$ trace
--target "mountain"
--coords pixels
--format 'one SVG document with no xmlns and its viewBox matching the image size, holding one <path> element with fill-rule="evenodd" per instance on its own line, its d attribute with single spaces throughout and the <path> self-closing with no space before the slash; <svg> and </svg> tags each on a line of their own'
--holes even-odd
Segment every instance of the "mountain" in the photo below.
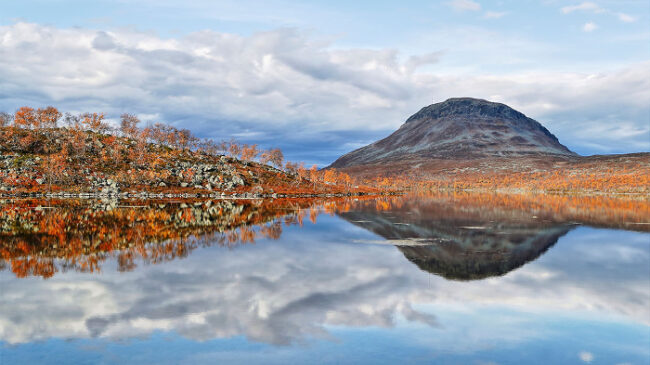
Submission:
<svg viewBox="0 0 650 365">
<path fill-rule="evenodd" d="M 452 98 L 445 101 L 425 107 L 413 115 L 396 131 L 386 138 L 351 152 L 339 158 L 329 167 L 336 168 L 345 168 L 355 166 L 410 160 L 444 159 L 454 160 L 482 158 L 527 156 L 538 157 L 545 156 L 572 157 L 577 155 L 559 142 L 557 138 L 538 122 L 503 104 L 472 98 Z"/>
</svg>

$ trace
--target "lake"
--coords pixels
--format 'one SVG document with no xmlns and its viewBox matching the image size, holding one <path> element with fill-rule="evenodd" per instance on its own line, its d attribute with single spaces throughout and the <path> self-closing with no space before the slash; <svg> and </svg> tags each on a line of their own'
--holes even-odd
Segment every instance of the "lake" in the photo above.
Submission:
<svg viewBox="0 0 650 365">
<path fill-rule="evenodd" d="M 583 197 L 437 193 L 431 194 L 336 199 L 228 200 L 202 201 L 87 201 L 7 200 L 0 203 L 0 364 L 86 364 L 109 363 L 209 364 L 220 363 L 269 364 L 306 363 L 441 364 L 650 364 L 650 203 L 640 198 Z"/>
</svg>

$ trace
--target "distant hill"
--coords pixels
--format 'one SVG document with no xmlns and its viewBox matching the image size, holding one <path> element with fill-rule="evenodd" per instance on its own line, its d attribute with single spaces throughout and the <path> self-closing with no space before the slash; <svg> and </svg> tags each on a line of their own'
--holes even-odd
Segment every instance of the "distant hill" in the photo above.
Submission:
<svg viewBox="0 0 650 365">
<path fill-rule="evenodd" d="M 502 157 L 543 156 L 572 157 L 577 155 L 559 142 L 557 138 L 538 122 L 503 104 L 472 98 L 452 98 L 445 101 L 425 107 L 413 115 L 396 131 L 386 138 L 351 152 L 337 159 L 330 167 L 341 168 L 388 162 L 438 159 L 459 160 Z"/>
</svg>

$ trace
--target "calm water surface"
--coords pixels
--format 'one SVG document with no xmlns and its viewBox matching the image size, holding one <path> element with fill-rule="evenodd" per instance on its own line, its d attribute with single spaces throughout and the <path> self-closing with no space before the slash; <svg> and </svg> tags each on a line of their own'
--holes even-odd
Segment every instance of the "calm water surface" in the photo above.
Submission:
<svg viewBox="0 0 650 365">
<path fill-rule="evenodd" d="M 185 363 L 189 364 L 240 363 L 286 363 L 613 364 L 650 364 L 650 232 L 647 202 L 616 203 L 597 201 L 577 201 L 458 196 L 408 197 L 324 202 L 287 202 L 271 206 L 260 202 L 219 202 L 190 204 L 125 202 L 75 206 L 38 202 L 4 202 L 1 234 L 3 259 L 0 274 L 0 364 Z"/>
</svg>

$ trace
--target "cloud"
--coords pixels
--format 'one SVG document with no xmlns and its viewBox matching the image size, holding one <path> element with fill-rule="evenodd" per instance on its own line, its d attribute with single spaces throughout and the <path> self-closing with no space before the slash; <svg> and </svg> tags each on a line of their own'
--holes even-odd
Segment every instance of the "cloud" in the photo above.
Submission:
<svg viewBox="0 0 650 365">
<path fill-rule="evenodd" d="M 619 19 L 620 20 L 627 23 L 635 22 L 637 19 L 637 18 L 624 13 L 617 13 L 617 15 Z"/>
<path fill-rule="evenodd" d="M 585 351 L 583 351 L 579 353 L 579 356 L 580 360 L 587 363 L 591 363 L 594 359 L 594 355 L 592 353 Z"/>
<path fill-rule="evenodd" d="M 638 19 L 625 13 L 619 12 L 615 12 L 611 10 L 601 7 L 593 2 L 584 2 L 577 5 L 567 6 L 561 8 L 560 11 L 564 14 L 569 14 L 577 11 L 581 11 L 594 13 L 598 14 L 605 13 L 609 15 L 615 16 L 621 21 L 627 23 L 635 22 Z"/>
<path fill-rule="evenodd" d="M 113 37 L 106 33 L 107 32 L 99 31 L 93 40 L 92 45 L 94 49 L 106 51 L 106 50 L 110 50 L 116 48 Z"/>
<path fill-rule="evenodd" d="M 588 22 L 584 24 L 582 29 L 586 32 L 591 32 L 597 29 L 599 27 L 594 23 L 592 22 Z"/>
<path fill-rule="evenodd" d="M 488 11 L 484 14 L 484 18 L 489 19 L 498 19 L 508 14 L 508 12 L 507 12 Z"/>
<path fill-rule="evenodd" d="M 481 5 L 478 3 L 474 1 L 470 0 L 453 0 L 447 3 L 447 4 L 455 10 L 460 11 L 477 11 L 481 10 Z"/>
<path fill-rule="evenodd" d="M 438 63 L 443 54 L 442 52 L 433 52 L 426 54 L 422 55 L 418 55 L 409 57 L 404 66 L 408 73 L 414 72 L 418 67 Z"/>
<path fill-rule="evenodd" d="M 596 13 L 600 13 L 605 12 L 605 9 L 592 2 L 583 2 L 577 5 L 566 6 L 561 8 L 561 12 L 564 14 L 568 14 L 577 11 L 590 11 Z"/>
<path fill-rule="evenodd" d="M 28 23 L 0 26 L 0 110 L 12 111 L 23 105 L 54 105 L 67 112 L 100 111 L 115 119 L 124 111 L 150 117 L 194 130 L 199 136 L 225 140 L 233 136 L 243 136 L 244 142 L 285 148 L 288 159 L 299 159 L 309 163 L 327 164 L 354 147 L 372 142 L 399 127 L 407 117 L 423 106 L 455 96 L 473 96 L 506 103 L 539 120 L 571 148 L 594 152 L 649 150 L 647 117 L 650 73 L 647 62 L 629 65 L 595 74 L 542 71 L 531 73 L 512 71 L 500 74 L 476 73 L 463 69 L 453 72 L 437 70 L 444 59 L 481 59 L 481 64 L 511 62 L 517 65 L 543 56 L 544 46 L 517 39 L 492 42 L 498 34 L 484 35 L 476 29 L 459 33 L 442 33 L 431 40 L 432 48 L 446 50 L 405 57 L 393 49 L 336 48 L 330 43 L 310 37 L 294 29 L 281 29 L 244 36 L 202 30 L 176 39 L 128 29 L 101 31 L 78 28 L 59 28 Z M 591 136 L 592 140 L 585 140 L 584 131 L 618 126 L 642 132 L 617 139 L 610 134 Z M 449 36 L 459 40 L 455 46 L 448 43 Z"/>
</svg>

